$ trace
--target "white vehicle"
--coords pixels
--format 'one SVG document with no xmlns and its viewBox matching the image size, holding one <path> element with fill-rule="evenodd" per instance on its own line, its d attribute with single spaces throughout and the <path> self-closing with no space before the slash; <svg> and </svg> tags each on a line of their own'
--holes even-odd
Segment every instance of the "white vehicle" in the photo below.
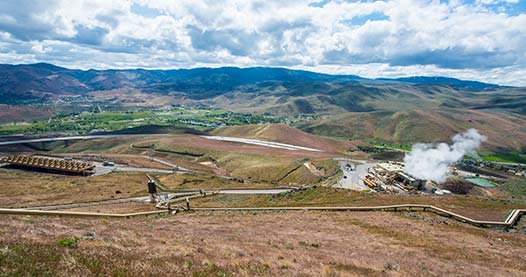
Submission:
<svg viewBox="0 0 526 277">
<path fill-rule="evenodd" d="M 104 161 L 103 164 L 103 166 L 111 166 L 111 167 L 115 166 L 115 163 L 110 161 Z"/>
</svg>

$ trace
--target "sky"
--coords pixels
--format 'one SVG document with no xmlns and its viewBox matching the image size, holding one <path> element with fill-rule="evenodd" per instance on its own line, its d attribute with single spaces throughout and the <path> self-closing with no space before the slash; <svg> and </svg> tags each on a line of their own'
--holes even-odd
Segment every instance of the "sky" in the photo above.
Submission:
<svg viewBox="0 0 526 277">
<path fill-rule="evenodd" d="M 0 4 L 0 63 L 12 64 L 46 62 L 66 67 L 83 69 L 136 68 L 158 69 L 233 66 L 243 67 L 260 66 L 282 67 L 328 73 L 353 74 L 367 77 L 446 76 L 507 85 L 526 86 L 526 0 L 424 1 L 402 0 L 387 1 L 271 0 L 254 1 L 244 0 L 59 0 L 34 1 L 26 0 L 2 0 Z"/>
</svg>

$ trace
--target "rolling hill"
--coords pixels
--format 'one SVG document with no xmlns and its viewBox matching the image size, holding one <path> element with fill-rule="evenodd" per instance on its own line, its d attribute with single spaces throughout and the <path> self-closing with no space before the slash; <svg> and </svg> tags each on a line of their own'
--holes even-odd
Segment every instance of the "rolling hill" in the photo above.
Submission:
<svg viewBox="0 0 526 277">
<path fill-rule="evenodd" d="M 300 120 L 296 125 L 305 131 L 321 135 L 352 139 L 365 139 L 395 143 L 446 141 L 453 134 L 471 127 L 479 129 L 490 138 L 485 147 L 521 149 L 526 147 L 526 88 L 504 87 L 492 84 L 441 77 L 413 77 L 394 79 L 368 79 L 353 75 L 331 75 L 305 71 L 263 67 L 245 68 L 226 67 L 165 70 L 128 69 L 120 70 L 76 70 L 40 63 L 27 65 L 0 65 L 0 104 L 17 105 L 17 110 L 22 110 L 30 104 L 41 103 L 50 107 L 59 107 L 68 102 L 67 97 L 80 97 L 83 105 L 109 103 L 117 107 L 158 106 L 177 104 L 210 106 L 232 111 L 317 119 L 313 121 Z"/>
<path fill-rule="evenodd" d="M 343 151 L 354 145 L 350 142 L 336 141 L 331 139 L 323 138 L 319 136 L 304 132 L 295 128 L 281 124 L 265 124 L 263 125 L 247 125 L 220 127 L 215 129 L 209 134 L 220 136 L 236 137 L 272 141 L 289 144 L 309 147 L 322 150 L 336 152 Z"/>
<path fill-rule="evenodd" d="M 372 141 L 399 144 L 411 144 L 417 142 L 447 142 L 455 134 L 471 128 L 477 129 L 489 139 L 482 146 L 493 150 L 502 149 L 524 149 L 526 142 L 526 116 L 517 114 L 498 114 L 475 110 L 444 109 L 432 110 L 425 110 L 417 109 L 415 110 L 391 112 L 389 111 L 362 113 L 346 113 L 320 120 L 301 123 L 298 127 L 307 132 L 324 136 L 358 139 L 368 139 Z"/>
</svg>

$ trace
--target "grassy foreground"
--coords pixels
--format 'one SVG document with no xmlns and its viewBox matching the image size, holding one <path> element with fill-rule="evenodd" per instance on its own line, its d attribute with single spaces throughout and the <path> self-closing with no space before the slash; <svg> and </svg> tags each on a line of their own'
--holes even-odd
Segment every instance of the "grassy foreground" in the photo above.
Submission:
<svg viewBox="0 0 526 277">
<path fill-rule="evenodd" d="M 0 216 L 0 276 L 166 276 L 354 276 L 435 276 L 483 275 L 498 276 L 523 276 L 526 272 L 526 261 L 523 253 L 526 241 L 522 234 L 509 234 L 467 226 L 447 219 L 415 213 L 395 214 L 390 213 L 308 212 L 299 211 L 283 213 L 198 213 L 159 218 L 140 218 L 116 220 L 46 217 L 22 217 Z"/>
</svg>

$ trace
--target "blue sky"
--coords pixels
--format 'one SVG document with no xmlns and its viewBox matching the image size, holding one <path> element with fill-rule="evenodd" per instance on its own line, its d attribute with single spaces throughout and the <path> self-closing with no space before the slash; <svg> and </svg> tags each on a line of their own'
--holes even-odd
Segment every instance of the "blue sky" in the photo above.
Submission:
<svg viewBox="0 0 526 277">
<path fill-rule="evenodd" d="M 61 0 L 34 1 L 26 0 L 5 0 L 0 2 L 0 63 L 23 63 L 46 62 L 73 68 L 178 68 L 232 66 L 268 66 L 296 68 L 328 73 L 355 74 L 367 77 L 396 77 L 420 75 L 434 76 L 438 75 L 477 80 L 501 84 L 526 86 L 526 0 L 495 1 L 491 0 L 459 1 L 371 1 L 263 0 L 259 1 L 229 0 L 122 0 L 118 1 L 98 0 L 75 1 Z"/>
</svg>

